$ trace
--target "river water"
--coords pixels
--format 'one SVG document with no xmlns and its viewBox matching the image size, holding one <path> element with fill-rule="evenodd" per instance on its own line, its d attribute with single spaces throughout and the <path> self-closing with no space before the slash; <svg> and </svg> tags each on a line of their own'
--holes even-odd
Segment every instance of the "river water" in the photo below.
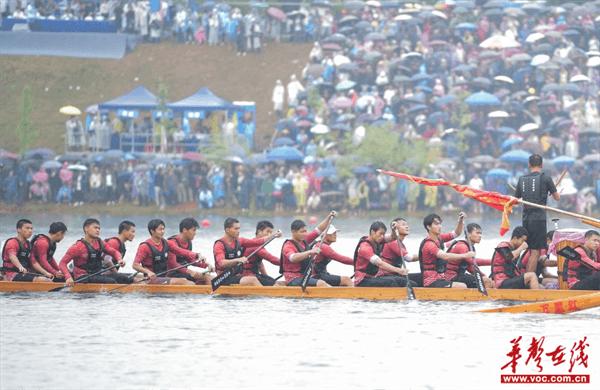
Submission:
<svg viewBox="0 0 600 390">
<path fill-rule="evenodd" d="M 253 388 L 462 389 L 524 388 L 528 385 L 500 385 L 500 374 L 510 374 L 509 369 L 500 370 L 507 363 L 512 339 L 522 335 L 521 352 L 517 373 L 539 373 L 532 361 L 525 365 L 531 338 L 545 336 L 545 353 L 564 345 L 567 363 L 554 367 L 549 356 L 542 357 L 543 373 L 567 374 L 572 343 L 587 337 L 588 367 L 575 364 L 573 374 L 591 374 L 591 385 L 535 385 L 534 389 L 597 388 L 600 378 L 600 308 L 562 316 L 477 313 L 479 309 L 503 305 L 508 302 L 374 302 L 355 300 L 310 300 L 267 298 L 228 298 L 197 295 L 155 296 L 140 294 L 65 294 L 0 294 L 0 389 L 83 389 L 216 388 Z M 334 248 L 347 255 L 352 255 L 358 237 L 366 233 L 371 220 L 339 217 L 335 222 L 340 231 Z M 36 232 L 44 232 L 51 221 L 62 219 L 69 227 L 68 237 L 57 248 L 58 259 L 80 235 L 83 217 L 45 215 L 34 217 Z M 478 249 L 478 257 L 490 256 L 494 245 L 499 241 L 497 218 L 472 218 L 484 227 L 484 240 Z M 212 226 L 200 231 L 194 243 L 195 249 L 209 255 L 212 243 L 222 232 L 222 217 L 208 216 Z M 409 252 L 415 253 L 424 234 L 420 219 L 410 218 L 412 233 L 406 241 Z M 147 236 L 145 227 L 148 217 L 130 217 L 139 226 L 136 241 L 128 246 L 127 260 L 129 269 L 137 244 Z M 4 240 L 12 234 L 17 215 L 2 215 L 0 219 L 0 239 Z M 104 216 L 102 237 L 114 235 L 120 218 Z M 251 237 L 257 218 L 242 218 L 242 236 Z M 167 234 L 176 234 L 179 217 L 166 217 Z M 288 233 L 291 218 L 274 218 L 275 225 Z M 352 275 L 350 267 L 340 265 L 331 271 L 346 275 Z M 455 216 L 445 216 L 445 231 L 453 228 Z M 274 254 L 278 254 L 283 238 L 267 247 Z M 269 273 L 276 275 L 276 269 L 268 264 Z"/>
</svg>

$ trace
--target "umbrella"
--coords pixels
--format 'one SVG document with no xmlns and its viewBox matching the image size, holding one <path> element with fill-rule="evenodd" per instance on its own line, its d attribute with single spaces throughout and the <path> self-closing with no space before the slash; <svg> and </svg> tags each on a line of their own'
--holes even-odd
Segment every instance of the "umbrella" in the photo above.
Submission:
<svg viewBox="0 0 600 390">
<path fill-rule="evenodd" d="M 366 174 L 370 173 L 374 171 L 373 168 L 366 166 L 360 166 L 353 169 L 352 168 L 352 172 L 358 175 L 362 174 Z"/>
<path fill-rule="evenodd" d="M 184 160 L 193 161 L 199 161 L 203 160 L 203 156 L 200 153 L 196 152 L 185 152 L 182 156 L 182 157 Z"/>
<path fill-rule="evenodd" d="M 508 163 L 528 163 L 530 154 L 531 153 L 524 150 L 518 149 L 506 152 L 500 156 L 500 161 Z"/>
<path fill-rule="evenodd" d="M 310 132 L 314 134 L 324 134 L 329 133 L 330 130 L 329 127 L 323 124 L 318 124 L 311 128 Z"/>
<path fill-rule="evenodd" d="M 477 30 L 477 26 L 475 24 L 471 23 L 460 23 L 455 26 L 455 29 L 460 30 L 470 31 L 474 31 Z"/>
<path fill-rule="evenodd" d="M 345 131 L 350 131 L 351 129 L 349 125 L 345 123 L 343 123 L 337 122 L 339 123 L 334 123 L 330 128 L 334 130 Z"/>
<path fill-rule="evenodd" d="M 374 32 L 367 34 L 364 39 L 366 41 L 385 41 L 386 38 L 385 35 L 377 32 Z"/>
<path fill-rule="evenodd" d="M 335 89 L 338 91 L 343 91 L 351 89 L 355 87 L 356 85 L 356 83 L 354 81 L 350 80 L 344 80 L 336 85 Z"/>
<path fill-rule="evenodd" d="M 0 149 L 0 159 L 6 159 L 17 160 L 19 157 L 19 155 L 15 153 L 13 153 L 3 149 Z"/>
<path fill-rule="evenodd" d="M 471 163 L 488 164 L 495 163 L 496 159 L 493 157 L 489 155 L 480 155 L 475 157 L 467 159 L 466 162 Z"/>
<path fill-rule="evenodd" d="M 29 159 L 48 160 L 54 158 L 55 154 L 51 149 L 45 148 L 38 148 L 34 149 L 31 149 L 25 152 L 24 155 L 23 159 L 25 160 Z"/>
<path fill-rule="evenodd" d="M 244 162 L 242 158 L 238 156 L 228 156 L 223 159 L 225 161 L 226 161 L 239 164 L 244 164 Z"/>
<path fill-rule="evenodd" d="M 341 26 L 348 24 L 351 24 L 356 22 L 359 20 L 358 17 L 357 17 L 353 15 L 348 15 L 341 18 L 338 23 Z"/>
<path fill-rule="evenodd" d="M 571 167 L 575 162 L 575 159 L 571 157 L 563 155 L 555 158 L 552 160 L 552 164 L 557 168 L 559 169 L 563 169 Z"/>
<path fill-rule="evenodd" d="M 323 45 L 322 44 L 322 49 L 328 51 L 338 51 L 342 50 L 342 48 L 339 44 L 333 43 L 327 43 Z"/>
<path fill-rule="evenodd" d="M 510 127 L 503 126 L 496 129 L 494 128 L 488 129 L 489 131 L 501 133 L 506 134 L 516 134 L 517 132 L 516 130 Z"/>
<path fill-rule="evenodd" d="M 595 67 L 600 66 L 600 56 L 595 56 L 591 57 L 587 60 L 586 65 L 588 67 Z"/>
<path fill-rule="evenodd" d="M 32 176 L 33 181 L 38 182 L 44 182 L 48 180 L 48 175 L 45 171 L 41 170 L 37 172 Z"/>
<path fill-rule="evenodd" d="M 497 168 L 491 170 L 486 173 L 486 178 L 495 178 L 507 180 L 512 176 L 511 172 L 508 171 L 504 169 Z"/>
<path fill-rule="evenodd" d="M 492 83 L 488 78 L 482 77 L 475 77 L 471 82 L 473 89 L 483 89 L 488 88 L 490 87 Z"/>
<path fill-rule="evenodd" d="M 265 154 L 263 153 L 254 153 L 256 154 L 251 154 L 246 160 L 247 163 L 251 165 L 259 165 L 264 164 L 268 162 L 268 160 Z"/>
<path fill-rule="evenodd" d="M 489 118 L 507 118 L 510 116 L 507 112 L 503 111 L 492 111 L 494 112 L 490 112 L 488 115 Z"/>
<path fill-rule="evenodd" d="M 318 170 L 315 174 L 315 177 L 319 178 L 328 177 L 333 177 L 337 176 L 337 171 L 335 167 L 325 167 L 327 168 L 322 168 Z"/>
<path fill-rule="evenodd" d="M 544 38 L 545 38 L 545 35 L 541 33 L 537 32 L 534 32 L 527 37 L 525 41 L 528 43 L 532 43 Z"/>
<path fill-rule="evenodd" d="M 74 171 L 86 171 L 89 169 L 84 165 L 78 164 L 68 165 L 68 169 Z"/>
<path fill-rule="evenodd" d="M 140 164 L 136 166 L 135 166 L 134 170 L 137 172 L 139 172 L 146 171 L 150 169 L 150 166 L 146 164 Z"/>
<path fill-rule="evenodd" d="M 344 109 L 352 107 L 352 101 L 349 97 L 341 96 L 336 98 L 331 102 L 331 106 L 338 109 Z"/>
<path fill-rule="evenodd" d="M 506 36 L 502 35 L 495 35 L 480 43 L 479 47 L 486 49 L 492 49 L 499 50 L 503 49 L 510 48 L 520 47 L 520 44 L 515 40 Z"/>
<path fill-rule="evenodd" d="M 588 163 L 600 163 L 600 153 L 596 153 L 592 154 L 589 154 L 583 157 L 582 160 L 583 162 Z"/>
<path fill-rule="evenodd" d="M 277 147 L 282 146 L 291 146 L 297 143 L 290 138 L 288 137 L 281 137 L 274 140 L 273 145 Z"/>
<path fill-rule="evenodd" d="M 287 128 L 287 129 L 291 130 L 296 128 L 297 125 L 296 124 L 292 119 L 284 119 L 277 122 L 276 127 L 277 130 L 280 131 Z"/>
<path fill-rule="evenodd" d="M 465 102 L 472 107 L 481 107 L 499 105 L 501 104 L 500 100 L 495 96 L 486 92 L 481 91 L 473 94 L 466 98 Z"/>
<path fill-rule="evenodd" d="M 550 59 L 550 57 L 548 55 L 544 54 L 539 54 L 537 55 L 531 59 L 530 65 L 533 66 L 539 66 L 549 61 Z"/>
<path fill-rule="evenodd" d="M 350 63 L 351 61 L 348 57 L 341 55 L 335 55 L 333 59 L 334 65 L 337 67 L 346 64 Z"/>
<path fill-rule="evenodd" d="M 530 55 L 526 53 L 516 53 L 507 59 L 513 62 L 522 62 L 531 61 L 532 59 L 531 55 Z"/>
<path fill-rule="evenodd" d="M 570 83 L 581 82 L 590 82 L 591 80 L 587 76 L 580 74 L 572 77 L 571 78 L 569 81 Z"/>
<path fill-rule="evenodd" d="M 267 9 L 267 14 L 276 19 L 280 21 L 284 21 L 286 19 L 286 15 L 285 12 L 278 8 L 274 7 L 271 7 Z"/>
<path fill-rule="evenodd" d="M 297 149 L 287 146 L 281 146 L 283 147 L 272 148 L 267 154 L 267 161 L 302 161 L 304 158 L 303 154 Z"/>
<path fill-rule="evenodd" d="M 523 141 L 523 139 L 519 138 L 509 138 L 502 142 L 501 147 L 502 150 L 506 150 L 510 148 L 511 146 L 522 143 Z"/>
<path fill-rule="evenodd" d="M 59 161 L 53 160 L 48 160 L 43 163 L 41 167 L 44 169 L 59 169 L 63 166 L 62 165 Z"/>
<path fill-rule="evenodd" d="M 494 79 L 495 81 L 502 82 L 510 84 L 514 84 L 514 80 L 507 76 L 501 75 L 499 76 L 495 76 Z"/>
<path fill-rule="evenodd" d="M 69 106 L 64 106 L 59 109 L 59 113 L 70 116 L 76 116 L 81 115 L 81 111 L 76 107 L 68 105 Z"/>
<path fill-rule="evenodd" d="M 539 129 L 539 125 L 538 125 L 535 123 L 529 123 L 522 125 L 518 130 L 519 133 L 524 133 L 537 130 Z"/>
<path fill-rule="evenodd" d="M 435 100 L 435 102 L 434 102 L 436 106 L 440 106 L 449 104 L 453 103 L 456 99 L 456 96 L 452 95 L 444 95 L 446 96 L 442 96 Z"/>
</svg>

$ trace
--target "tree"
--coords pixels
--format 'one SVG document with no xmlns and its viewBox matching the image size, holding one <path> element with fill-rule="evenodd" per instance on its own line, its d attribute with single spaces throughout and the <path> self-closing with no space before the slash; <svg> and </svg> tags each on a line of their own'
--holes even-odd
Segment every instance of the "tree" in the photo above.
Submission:
<svg viewBox="0 0 600 390">
<path fill-rule="evenodd" d="M 22 91 L 22 96 L 21 115 L 19 123 L 16 129 L 16 134 L 19 141 L 19 152 L 23 153 L 31 147 L 37 140 L 39 133 L 33 126 L 31 118 L 31 114 L 33 110 L 32 92 L 30 86 L 26 85 Z"/>
</svg>

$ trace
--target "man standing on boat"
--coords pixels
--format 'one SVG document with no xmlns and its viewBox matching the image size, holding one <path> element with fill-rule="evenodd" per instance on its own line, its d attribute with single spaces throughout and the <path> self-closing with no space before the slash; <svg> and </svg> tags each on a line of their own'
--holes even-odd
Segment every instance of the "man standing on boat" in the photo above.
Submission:
<svg viewBox="0 0 600 390">
<path fill-rule="evenodd" d="M 521 273 L 514 261 L 526 250 L 528 246 L 527 242 L 528 232 L 524 227 L 520 226 L 514 229 L 511 238 L 509 242 L 503 241 L 496 247 L 492 258 L 491 271 L 491 277 L 493 280 L 496 288 L 505 289 L 538 289 L 540 288 L 537 276 L 534 272 L 529 272 Z"/>
<path fill-rule="evenodd" d="M 584 237 L 585 241 L 582 246 L 578 246 L 575 250 L 580 256 L 581 261 L 568 260 L 568 280 L 569 288 L 575 290 L 600 290 L 600 260 L 597 256 L 597 252 L 600 247 L 600 233 L 595 230 L 590 230 L 586 232 Z"/>
<path fill-rule="evenodd" d="M 102 271 L 102 266 L 105 254 L 116 259 L 118 264 L 122 267 L 126 264 L 117 250 L 104 244 L 104 241 L 100 237 L 100 222 L 96 219 L 90 218 L 85 220 L 83 225 L 84 237 L 71 246 L 64 255 L 59 264 L 59 268 L 65 277 L 67 286 L 73 286 L 76 279 Z M 104 284 L 121 283 L 130 283 L 128 276 L 116 273 L 107 275 L 96 275 L 85 279 L 85 283 L 100 283 Z M 68 270 L 68 265 L 72 260 L 74 265 L 73 274 Z"/>
<path fill-rule="evenodd" d="M 188 263 L 188 257 L 193 256 L 192 247 L 192 242 L 195 237 L 199 225 L 196 219 L 190 217 L 182 220 L 179 225 L 179 234 L 171 237 L 167 240 L 169 249 L 167 264 L 167 269 L 174 269 Z M 170 277 L 185 278 L 197 284 L 210 284 L 212 277 L 207 273 L 201 273 L 185 267 L 166 274 Z M 207 268 L 209 272 L 215 270 L 212 266 L 203 261 L 193 265 L 197 267 Z M 175 252 L 180 250 L 190 256 L 177 255 Z"/>
<path fill-rule="evenodd" d="M 275 278 L 270 277 L 267 273 L 262 260 L 266 260 L 277 266 L 280 266 L 280 259 L 273 255 L 264 248 L 262 248 L 243 265 L 243 269 L 239 285 L 260 286 L 272 286 L 276 284 L 286 284 L 282 282 L 277 282 Z M 261 238 L 270 237 L 273 233 L 274 226 L 270 221 L 264 220 L 258 222 L 256 228 L 256 238 Z M 250 246 L 245 248 L 243 255 L 246 256 L 250 255 L 259 246 Z M 280 237 L 282 233 L 278 232 L 274 235 Z"/>
<path fill-rule="evenodd" d="M 452 281 L 450 276 L 446 274 L 448 261 L 455 261 L 466 260 L 475 257 L 475 252 L 471 251 L 461 254 L 449 253 L 444 250 L 444 243 L 449 241 L 460 235 L 464 228 L 464 223 L 465 213 L 459 212 L 457 226 L 453 232 L 446 233 L 442 233 L 442 220 L 440 216 L 436 214 L 432 214 L 428 215 L 424 218 L 423 225 L 429 235 L 421 242 L 419 250 L 419 261 L 423 278 L 423 286 L 435 288 L 467 288 L 466 284 L 460 282 Z"/>
<path fill-rule="evenodd" d="M 31 244 L 29 240 L 33 233 L 33 226 L 31 221 L 27 219 L 19 219 L 16 225 L 17 236 L 7 239 L 4 244 L 2 251 L 2 256 L 5 280 L 19 282 L 51 282 L 51 279 L 41 276 L 36 276 L 30 260 L 31 250 Z"/>
<path fill-rule="evenodd" d="M 542 171 L 543 163 L 543 158 L 538 154 L 532 154 L 529 158 L 529 173 L 519 178 L 514 197 L 523 199 L 525 201 L 545 206 L 547 202 L 547 197 L 549 193 L 556 201 L 560 200 L 560 196 L 552 179 Z M 527 272 L 536 272 L 540 251 L 546 247 L 546 236 L 547 230 L 546 215 L 546 211 L 540 208 L 524 205 L 522 218 L 523 226 L 528 232 L 527 244 L 531 252 L 527 266 Z"/>
<path fill-rule="evenodd" d="M 285 241 L 282 247 L 281 256 L 280 273 L 283 273 L 287 286 L 301 286 L 303 277 L 310 264 L 311 257 L 319 254 L 320 250 L 317 246 L 313 246 L 314 242 L 327 227 L 329 221 L 337 215 L 336 211 L 331 211 L 327 217 L 311 232 L 307 231 L 306 223 L 301 220 L 294 220 L 291 225 L 292 238 Z M 330 285 L 324 281 L 309 276 L 307 286 L 329 287 Z"/>
<path fill-rule="evenodd" d="M 228 217 L 224 222 L 224 229 L 225 235 L 221 238 L 215 241 L 213 248 L 213 253 L 215 261 L 216 272 L 220 274 L 226 270 L 239 264 L 245 264 L 249 261 L 244 255 L 246 252 L 246 248 L 252 247 L 256 248 L 264 243 L 278 233 L 273 233 L 268 236 L 251 239 L 240 237 L 240 221 L 234 218 Z M 242 277 L 242 274 L 233 275 L 226 284 L 239 284 Z"/>
<path fill-rule="evenodd" d="M 137 251 L 133 264 L 133 268 L 146 276 L 151 284 L 190 284 L 195 283 L 184 277 L 163 277 L 160 275 L 166 275 L 168 268 L 168 258 L 171 253 L 181 257 L 188 263 L 193 263 L 193 265 L 206 266 L 204 259 L 199 254 L 174 246 L 171 249 L 166 239 L 164 239 L 165 229 L 165 222 L 159 219 L 154 219 L 148 222 L 148 230 L 151 237 L 140 244 Z"/>
<path fill-rule="evenodd" d="M 386 225 L 382 222 L 376 220 L 370 227 L 368 236 L 361 237 L 354 253 L 354 263 L 355 277 L 354 284 L 358 287 L 406 287 L 407 283 L 416 284 L 408 279 L 408 269 L 399 267 L 387 263 L 381 257 L 383 246 L 385 241 Z"/>
<path fill-rule="evenodd" d="M 468 288 L 477 288 L 477 281 L 474 275 L 476 271 L 473 262 L 475 260 L 478 264 L 482 264 L 485 260 L 475 259 L 462 260 L 450 260 L 447 265 L 446 274 L 450 281 L 459 282 L 466 284 Z M 481 226 L 475 223 L 471 223 L 467 225 L 465 232 L 469 236 L 464 238 L 466 239 L 453 241 L 448 248 L 447 252 L 457 254 L 463 254 L 472 250 L 475 251 L 474 245 L 481 243 L 482 234 L 482 230 Z M 481 273 L 483 283 L 486 288 L 493 288 L 493 281 Z"/>
<path fill-rule="evenodd" d="M 39 234 L 33 237 L 31 244 L 32 249 L 31 254 L 31 266 L 39 273 L 54 281 L 64 281 L 64 276 L 60 270 L 56 261 L 53 256 L 56 250 L 57 243 L 63 240 L 67 229 L 66 225 L 62 222 L 54 222 L 50 225 L 48 235 L 43 234 Z"/>
<path fill-rule="evenodd" d="M 320 253 L 315 256 L 312 277 L 318 279 L 323 280 L 331 286 L 342 286 L 351 287 L 354 285 L 352 280 L 347 276 L 342 276 L 330 274 L 327 270 L 328 264 L 333 260 L 343 264 L 352 266 L 354 262 L 352 258 L 343 255 L 335 251 L 330 245 L 337 241 L 337 232 L 339 231 L 334 225 L 330 225 L 323 238 L 322 244 L 319 247 Z"/>
</svg>

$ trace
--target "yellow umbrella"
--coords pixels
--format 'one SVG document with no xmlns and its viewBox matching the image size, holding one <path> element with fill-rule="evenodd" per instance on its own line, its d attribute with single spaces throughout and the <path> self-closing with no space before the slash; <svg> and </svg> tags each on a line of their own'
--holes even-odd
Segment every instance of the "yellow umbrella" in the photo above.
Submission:
<svg viewBox="0 0 600 390">
<path fill-rule="evenodd" d="M 81 111 L 76 107 L 68 105 L 68 106 L 61 107 L 59 110 L 60 113 L 65 115 L 74 116 L 81 115 Z"/>
</svg>

